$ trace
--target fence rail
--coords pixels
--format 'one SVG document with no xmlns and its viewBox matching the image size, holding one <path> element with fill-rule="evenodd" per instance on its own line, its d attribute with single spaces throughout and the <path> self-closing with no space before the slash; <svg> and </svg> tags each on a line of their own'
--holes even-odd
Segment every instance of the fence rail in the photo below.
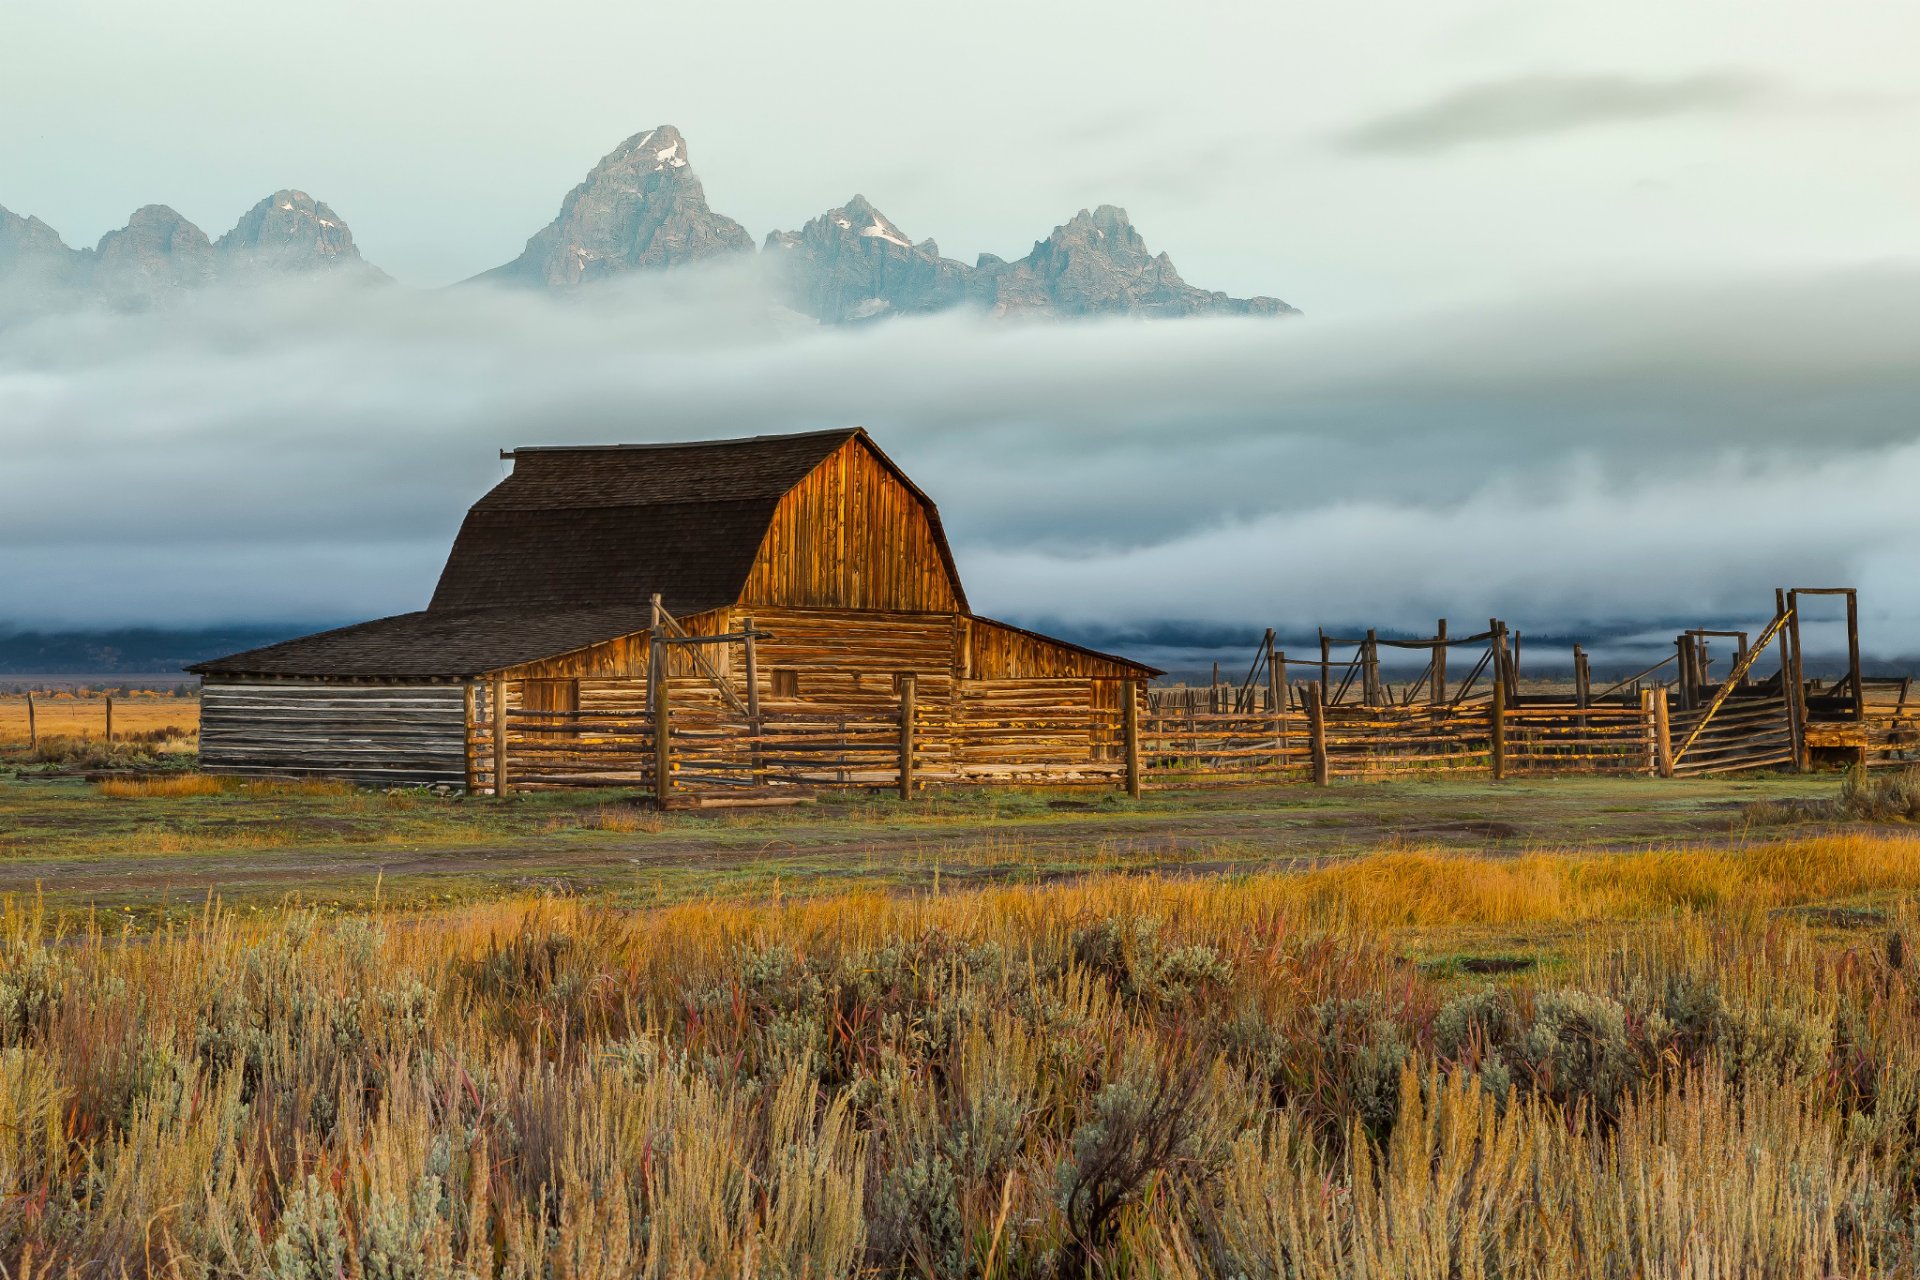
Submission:
<svg viewBox="0 0 1920 1280">
<path fill-rule="evenodd" d="M 745 706 L 677 678 L 669 687 L 664 751 L 654 739 L 662 714 L 633 681 L 582 682 L 578 705 L 556 710 L 527 706 L 528 688 L 511 681 L 471 689 L 464 767 L 474 790 L 528 789 L 606 785 L 661 792 L 656 776 L 664 760 L 669 800 L 785 794 L 831 787 L 904 788 L 964 784 L 1179 787 L 1432 776 L 1701 775 L 1794 764 L 1796 744 L 1791 715 L 1780 694 L 1746 694 L 1693 710 L 1673 709 L 1658 690 L 1628 702 L 1508 701 L 1503 689 L 1477 701 L 1320 705 L 1317 684 L 1196 697 L 1186 692 L 1133 689 L 1135 716 L 1125 714 L 1125 698 L 1086 680 L 980 682 L 980 686 L 941 685 L 938 695 L 915 701 L 908 684 L 896 696 L 874 691 L 848 707 L 824 707 L 790 699 Z M 1920 759 L 1920 709 L 1875 705 L 1857 725 L 1817 725 L 1820 733 L 1844 731 L 1877 764 Z"/>
</svg>

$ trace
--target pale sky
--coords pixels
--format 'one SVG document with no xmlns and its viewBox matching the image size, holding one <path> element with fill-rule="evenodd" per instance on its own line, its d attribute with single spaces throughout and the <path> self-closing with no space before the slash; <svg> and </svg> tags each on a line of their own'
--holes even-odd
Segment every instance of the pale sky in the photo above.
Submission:
<svg viewBox="0 0 1920 1280">
<path fill-rule="evenodd" d="M 248 291 L 203 290 L 146 315 L 75 308 L 0 325 L 0 626 L 355 620 L 424 604 L 464 510 L 503 474 L 497 450 L 523 444 L 682 440 L 864 424 L 940 504 L 973 604 L 985 612 L 1131 647 L 1169 627 L 1238 638 L 1500 614 L 1530 634 L 1670 638 L 1677 622 L 1763 624 L 1775 586 L 1861 585 L 1870 653 L 1920 655 L 1920 77 L 1920 6 L 1904 3 L 1439 3 L 872 6 L 442 3 L 0 0 L 0 202 L 89 245 L 143 202 L 168 202 L 216 236 L 264 193 L 297 185 L 335 206 L 371 259 L 410 285 L 442 285 L 511 259 L 595 160 L 639 129 L 679 125 L 714 204 L 762 237 L 860 194 L 955 257 L 1016 256 L 1081 206 L 1119 202 L 1196 285 L 1292 301 L 1304 319 L 1020 324 L 960 313 L 837 330 L 783 322 L 757 263 L 634 279 L 579 299 L 290 281 Z"/>
<path fill-rule="evenodd" d="M 908 232 L 968 261 L 983 250 L 1014 258 L 1080 206 L 1118 202 L 1196 285 L 1274 294 L 1320 316 L 1505 299 L 1671 273 L 1726 275 L 1920 258 L 1920 93 L 1911 58 L 1920 45 L 1920 5 L 1631 0 L 1603 5 L 1385 0 L 1338 3 L 1053 4 L 1003 0 L 877 6 L 638 4 L 625 0 L 338 0 L 316 7 L 219 0 L 4 0 L 0 20 L 0 205 L 47 219 L 75 246 L 91 244 L 141 203 L 169 203 L 216 237 L 269 190 L 295 185 L 329 202 L 349 221 L 366 256 L 409 284 L 445 284 L 510 259 L 593 162 L 630 134 L 664 122 L 681 127 L 713 204 L 761 238 L 863 192 Z"/>
</svg>

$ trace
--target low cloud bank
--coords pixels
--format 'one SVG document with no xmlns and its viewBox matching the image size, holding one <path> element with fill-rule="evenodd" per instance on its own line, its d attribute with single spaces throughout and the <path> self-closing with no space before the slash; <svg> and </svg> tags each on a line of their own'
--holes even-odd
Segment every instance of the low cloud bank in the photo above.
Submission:
<svg viewBox="0 0 1920 1280">
<path fill-rule="evenodd" d="M 378 614 L 420 607 L 466 506 L 505 472 L 496 451 L 515 445 L 724 437 L 862 423 L 940 503 L 976 608 L 1167 653 L 1262 627 L 1428 629 L 1433 618 L 1507 617 L 1531 633 L 1663 643 L 1673 625 L 1763 619 L 1775 585 L 1859 584 L 1872 653 L 1920 653 L 1920 292 L 1920 275 L 1902 270 L 1714 286 L 1665 283 L 1493 312 L 1353 322 L 1298 320 L 1012 324 L 959 314 L 845 330 L 819 329 L 774 308 L 755 267 L 682 273 L 570 302 L 470 288 L 429 293 L 306 285 L 245 294 L 208 293 L 147 316 L 73 312 L 0 327 L 0 626 L 183 625 Z"/>
</svg>

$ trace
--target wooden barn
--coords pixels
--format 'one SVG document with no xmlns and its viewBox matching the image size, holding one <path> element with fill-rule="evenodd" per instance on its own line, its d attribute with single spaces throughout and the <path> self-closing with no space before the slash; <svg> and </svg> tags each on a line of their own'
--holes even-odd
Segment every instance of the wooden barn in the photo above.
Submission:
<svg viewBox="0 0 1920 1280">
<path fill-rule="evenodd" d="M 972 614 L 934 503 L 858 428 L 689 444 L 518 448 L 512 474 L 470 509 L 427 608 L 209 661 L 191 668 L 203 677 L 201 764 L 214 773 L 335 776 L 370 783 L 462 785 L 476 792 L 560 785 L 634 785 L 692 796 L 825 784 L 1112 780 L 1122 768 L 1121 728 L 1152 668 Z"/>
</svg>

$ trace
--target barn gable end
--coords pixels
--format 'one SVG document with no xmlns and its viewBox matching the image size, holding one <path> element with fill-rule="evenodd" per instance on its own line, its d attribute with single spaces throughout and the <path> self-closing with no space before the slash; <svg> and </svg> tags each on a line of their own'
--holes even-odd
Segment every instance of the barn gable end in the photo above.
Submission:
<svg viewBox="0 0 1920 1280">
<path fill-rule="evenodd" d="M 870 610 L 915 613 L 950 613 L 965 610 L 965 599 L 935 507 L 861 432 L 849 439 L 802 478 L 779 501 L 738 598 L 742 606 Z"/>
</svg>

